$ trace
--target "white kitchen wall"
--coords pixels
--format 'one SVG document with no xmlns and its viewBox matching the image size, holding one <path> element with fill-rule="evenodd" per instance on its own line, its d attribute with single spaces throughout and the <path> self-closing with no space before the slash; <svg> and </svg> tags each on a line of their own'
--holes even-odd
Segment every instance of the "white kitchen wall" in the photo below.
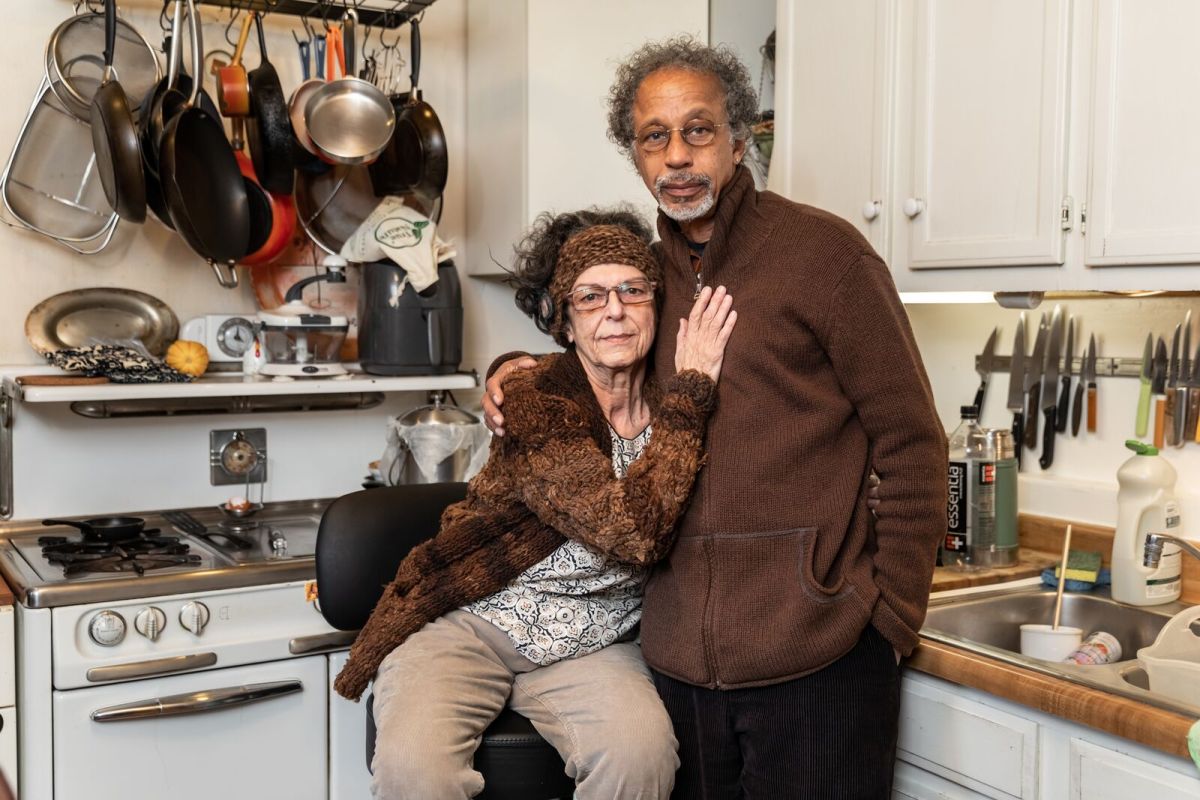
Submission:
<svg viewBox="0 0 1200 800">
<path fill-rule="evenodd" d="M 1077 438 L 1060 434 L 1056 440 L 1054 464 L 1044 472 L 1037 463 L 1037 451 L 1024 450 L 1020 488 L 1022 511 L 1113 526 L 1116 518 L 1116 470 L 1132 453 L 1123 447 L 1126 439 L 1135 438 L 1134 423 L 1139 383 L 1136 378 L 1102 377 L 1098 380 L 1098 431 L 1088 435 L 1083 425 Z M 974 363 L 992 329 L 1000 326 L 997 355 L 1010 355 L 1019 311 L 1003 309 L 991 303 L 975 305 L 908 305 L 907 310 L 930 377 L 942 423 L 948 432 L 959 423 L 959 406 L 972 403 L 979 380 Z M 1096 333 L 1098 356 L 1140 359 L 1147 332 L 1162 336 L 1170 348 L 1172 330 L 1190 308 L 1193 312 L 1193 352 L 1200 339 L 1200 298 L 1168 297 L 1133 299 L 1092 296 L 1044 302 L 1040 308 L 1027 312 L 1026 351 L 1031 352 L 1041 311 L 1052 312 L 1056 301 L 1077 318 L 1075 356 L 1083 356 L 1089 335 Z M 1180 449 L 1164 448 L 1164 454 L 1178 472 L 1177 490 L 1183 504 L 1184 530 L 1189 537 L 1200 539 L 1200 444 L 1191 443 Z M 1008 374 L 996 374 L 989 383 L 981 423 L 987 427 L 1011 427 L 1013 417 L 1006 409 Z"/>
<path fill-rule="evenodd" d="M 714 44 L 724 44 L 730 46 L 748 68 L 760 93 L 760 109 L 774 109 L 774 80 L 769 64 L 764 72 L 763 57 L 760 50 L 776 26 L 776 0 L 711 0 L 709 7 L 709 39 Z"/>
</svg>

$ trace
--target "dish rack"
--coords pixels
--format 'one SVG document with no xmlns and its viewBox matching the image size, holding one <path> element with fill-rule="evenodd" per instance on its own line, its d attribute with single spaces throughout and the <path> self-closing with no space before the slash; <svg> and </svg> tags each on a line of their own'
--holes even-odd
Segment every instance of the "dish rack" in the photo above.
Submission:
<svg viewBox="0 0 1200 800">
<path fill-rule="evenodd" d="M 1200 619 L 1200 606 L 1193 606 L 1173 616 L 1162 629 L 1153 645 L 1139 650 L 1137 655 L 1147 673 L 1151 690 L 1200 707 L 1200 634 L 1192 628 Z"/>
</svg>

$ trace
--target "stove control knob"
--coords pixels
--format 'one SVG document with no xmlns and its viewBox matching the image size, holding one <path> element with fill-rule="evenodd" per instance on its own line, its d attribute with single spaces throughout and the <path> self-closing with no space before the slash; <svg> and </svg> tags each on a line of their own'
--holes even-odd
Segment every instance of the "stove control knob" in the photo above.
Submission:
<svg viewBox="0 0 1200 800">
<path fill-rule="evenodd" d="M 166 624 L 166 614 L 158 607 L 146 607 L 136 614 L 134 626 L 137 632 L 153 642 L 157 641 Z"/>
<path fill-rule="evenodd" d="M 210 618 L 209 608 L 204 603 L 197 601 L 190 601 L 184 605 L 180 612 L 179 619 L 180 623 L 184 628 L 197 636 L 201 635 Z"/>
<path fill-rule="evenodd" d="M 94 616 L 88 626 L 89 635 L 96 644 L 107 647 L 115 646 L 123 640 L 126 632 L 126 623 L 123 617 L 114 611 L 104 610 Z"/>
</svg>

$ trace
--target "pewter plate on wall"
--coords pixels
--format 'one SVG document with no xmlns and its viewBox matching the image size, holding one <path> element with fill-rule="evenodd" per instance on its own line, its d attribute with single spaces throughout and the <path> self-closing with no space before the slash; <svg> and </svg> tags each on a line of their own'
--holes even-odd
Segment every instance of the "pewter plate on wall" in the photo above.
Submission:
<svg viewBox="0 0 1200 800">
<path fill-rule="evenodd" d="M 70 347 L 81 347 L 99 342 L 112 343 L 133 339 L 139 340 L 151 355 L 161 357 L 178 335 L 179 325 L 176 315 L 165 303 L 150 295 L 134 290 L 114 288 L 89 288 L 64 292 L 46 299 L 33 308 L 27 317 L 25 327 L 27 339 L 36 351 L 43 355 Z"/>
</svg>

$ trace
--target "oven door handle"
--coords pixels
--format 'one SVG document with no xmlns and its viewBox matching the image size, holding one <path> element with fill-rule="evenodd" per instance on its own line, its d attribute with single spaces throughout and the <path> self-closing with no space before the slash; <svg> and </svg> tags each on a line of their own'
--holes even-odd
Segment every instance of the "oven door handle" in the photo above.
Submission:
<svg viewBox="0 0 1200 800">
<path fill-rule="evenodd" d="M 233 708 L 303 691 L 302 682 L 295 680 L 288 680 L 247 685 L 168 696 L 103 708 L 92 712 L 90 716 L 93 721 L 102 723 L 210 712 Z"/>
</svg>

